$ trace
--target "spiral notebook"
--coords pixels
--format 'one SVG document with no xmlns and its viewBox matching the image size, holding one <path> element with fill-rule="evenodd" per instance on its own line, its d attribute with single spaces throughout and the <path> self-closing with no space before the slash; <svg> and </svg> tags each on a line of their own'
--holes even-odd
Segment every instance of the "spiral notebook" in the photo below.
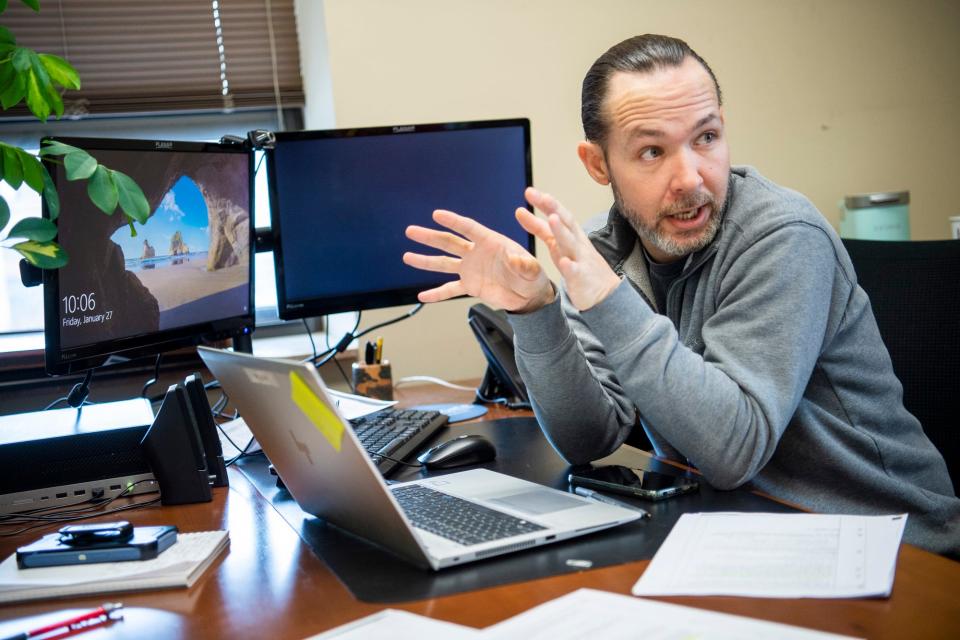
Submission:
<svg viewBox="0 0 960 640">
<path fill-rule="evenodd" d="M 156 558 L 150 560 L 24 569 L 18 569 L 14 554 L 0 563 L 0 603 L 74 596 L 192 586 L 229 543 L 227 530 L 190 533 L 180 533 L 176 542 Z"/>
</svg>

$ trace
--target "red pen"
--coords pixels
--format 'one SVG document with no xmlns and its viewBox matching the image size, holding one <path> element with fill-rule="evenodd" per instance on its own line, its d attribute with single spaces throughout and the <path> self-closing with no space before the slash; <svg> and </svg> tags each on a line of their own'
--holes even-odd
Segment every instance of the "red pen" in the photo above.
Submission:
<svg viewBox="0 0 960 640">
<path fill-rule="evenodd" d="M 3 640 L 25 640 L 63 629 L 63 633 L 53 636 L 49 640 L 69 635 L 76 631 L 103 623 L 111 619 L 111 614 L 122 608 L 122 603 L 105 603 L 101 607 L 72 618 L 27 631 L 2 639 Z"/>
</svg>

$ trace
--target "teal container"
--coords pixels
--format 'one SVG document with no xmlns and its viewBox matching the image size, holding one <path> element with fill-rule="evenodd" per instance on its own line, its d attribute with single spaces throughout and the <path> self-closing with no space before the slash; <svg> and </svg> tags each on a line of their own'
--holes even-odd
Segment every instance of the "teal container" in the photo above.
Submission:
<svg viewBox="0 0 960 640">
<path fill-rule="evenodd" d="M 896 192 L 876 193 L 847 196 L 840 203 L 840 234 L 843 238 L 877 240 L 910 240 L 909 217 L 909 191 Z"/>
</svg>

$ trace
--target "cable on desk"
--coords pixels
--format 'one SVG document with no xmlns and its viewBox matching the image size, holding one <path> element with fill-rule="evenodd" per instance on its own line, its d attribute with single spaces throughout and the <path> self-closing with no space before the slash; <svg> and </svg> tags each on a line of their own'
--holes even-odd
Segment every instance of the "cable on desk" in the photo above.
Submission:
<svg viewBox="0 0 960 640">
<path fill-rule="evenodd" d="M 14 514 L 7 514 L 0 517 L 0 526 L 4 527 L 13 525 L 28 524 L 28 526 L 12 531 L 0 531 L 0 537 L 7 537 L 17 535 L 36 528 L 99 516 L 122 512 L 128 510 L 160 504 L 160 497 L 121 506 L 111 509 L 102 509 L 123 497 L 130 497 L 129 492 L 138 484 L 145 482 L 155 481 L 146 479 L 130 484 L 115 496 L 107 499 L 91 499 L 64 507 L 46 507 Z"/>
<path fill-rule="evenodd" d="M 68 395 L 58 398 L 47 405 L 44 410 L 50 410 L 60 403 L 66 401 L 68 405 L 74 408 L 79 408 L 83 406 L 95 404 L 87 400 L 89 393 L 89 388 L 92 378 L 94 369 L 89 369 L 86 373 L 83 381 L 74 385 Z"/>
<path fill-rule="evenodd" d="M 424 303 L 419 303 L 402 315 L 372 326 L 357 334 L 361 316 L 358 311 L 355 327 L 350 332 L 346 333 L 334 347 L 330 348 L 325 352 L 304 361 L 312 361 L 315 365 L 318 368 L 345 350 L 353 340 L 358 339 L 377 329 L 396 323 L 411 317 L 417 313 L 424 307 Z M 317 358 L 325 358 L 321 361 L 317 363 Z"/>
<path fill-rule="evenodd" d="M 380 458 L 388 460 L 395 463 L 416 468 L 422 468 L 426 466 L 421 463 L 412 463 L 399 459 L 385 455 L 377 453 L 377 452 L 365 449 L 366 452 L 373 458 Z M 376 464 L 377 460 L 374 460 L 375 465 Z"/>
<path fill-rule="evenodd" d="M 352 380 L 345 372 L 339 360 L 334 360 L 334 362 L 341 374 L 352 394 L 357 392 L 355 388 Z"/>
<path fill-rule="evenodd" d="M 231 439 L 231 443 L 236 449 L 240 450 L 238 454 L 225 462 L 225 467 L 228 467 L 232 465 L 240 459 L 244 457 L 248 457 L 254 455 L 263 454 L 262 450 L 258 450 L 254 452 L 248 451 L 252 444 L 256 441 L 255 437 L 251 437 L 247 444 L 241 449 L 234 444 Z"/>
<path fill-rule="evenodd" d="M 302 318 L 302 321 L 311 345 L 312 351 L 312 356 L 311 361 L 315 361 L 317 358 L 317 352 L 316 345 L 314 341 L 312 333 L 308 324 L 306 318 Z"/>
<path fill-rule="evenodd" d="M 162 354 L 158 353 L 156 357 L 153 375 L 150 379 L 148 379 L 142 388 L 140 396 L 143 398 L 147 398 L 147 389 L 158 381 L 159 377 L 160 367 L 162 358 Z"/>
<path fill-rule="evenodd" d="M 393 384 L 396 387 L 417 382 L 425 382 L 434 384 L 455 390 L 476 391 L 476 387 L 467 386 L 455 384 L 439 378 L 431 376 L 419 375 L 402 377 Z"/>
<path fill-rule="evenodd" d="M 521 410 L 532 409 L 531 403 L 525 402 L 510 402 L 506 397 L 494 398 L 488 398 L 482 395 L 478 389 L 476 392 L 476 396 L 482 403 L 502 405 L 511 410 Z"/>
<path fill-rule="evenodd" d="M 332 359 L 339 353 L 343 352 L 356 337 L 356 331 L 359 326 L 361 318 L 361 313 L 357 311 L 357 316 L 355 324 L 352 330 L 345 334 L 334 347 L 329 347 L 329 329 L 327 329 L 326 343 L 328 348 L 325 352 L 318 354 L 314 357 L 303 360 L 303 362 L 312 362 L 317 369 Z M 324 358 L 318 362 L 318 358 Z"/>
</svg>

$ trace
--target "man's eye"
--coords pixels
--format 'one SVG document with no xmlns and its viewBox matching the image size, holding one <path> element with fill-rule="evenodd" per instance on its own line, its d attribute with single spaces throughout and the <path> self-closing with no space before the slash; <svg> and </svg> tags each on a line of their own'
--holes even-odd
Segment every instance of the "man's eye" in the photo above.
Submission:
<svg viewBox="0 0 960 640">
<path fill-rule="evenodd" d="M 718 134 L 714 131 L 707 131 L 700 136 L 699 141 L 704 144 L 708 144 L 714 142 L 718 138 Z"/>
<path fill-rule="evenodd" d="M 658 158 L 663 154 L 662 150 L 656 147 L 647 147 L 640 152 L 639 157 L 643 160 L 652 160 Z"/>
</svg>

